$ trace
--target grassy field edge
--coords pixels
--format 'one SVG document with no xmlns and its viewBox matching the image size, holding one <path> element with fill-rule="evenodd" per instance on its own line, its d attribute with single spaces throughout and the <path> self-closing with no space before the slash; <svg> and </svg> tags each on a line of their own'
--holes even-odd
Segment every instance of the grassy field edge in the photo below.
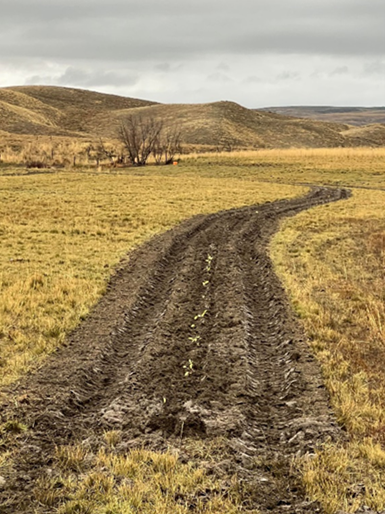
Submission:
<svg viewBox="0 0 385 514">
<path fill-rule="evenodd" d="M 313 350 L 322 367 L 325 384 L 329 391 L 333 408 L 340 424 L 347 433 L 345 442 L 327 445 L 324 449 L 295 463 L 302 475 L 309 497 L 320 502 L 328 514 L 332 514 L 341 509 L 347 512 L 353 512 L 366 505 L 378 511 L 385 509 L 385 453 L 383 449 L 385 438 L 385 418 L 383 409 L 385 396 L 385 377 L 382 364 L 385 350 L 384 268 L 385 258 L 385 192 L 371 192 L 358 190 L 353 192 L 353 197 L 345 202 L 316 208 L 283 222 L 271 245 L 271 253 L 276 269 L 290 296 L 295 310 L 302 322 Z"/>
</svg>

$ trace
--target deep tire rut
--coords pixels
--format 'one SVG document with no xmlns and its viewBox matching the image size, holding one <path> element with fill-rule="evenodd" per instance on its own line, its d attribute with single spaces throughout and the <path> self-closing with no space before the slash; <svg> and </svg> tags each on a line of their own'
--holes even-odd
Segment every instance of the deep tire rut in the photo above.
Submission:
<svg viewBox="0 0 385 514">
<path fill-rule="evenodd" d="M 137 442 L 161 449 L 169 443 L 183 448 L 183 440 L 188 437 L 210 438 L 225 437 L 231 447 L 232 459 L 224 465 L 224 472 L 236 472 L 245 485 L 249 484 L 251 505 L 262 512 L 318 512 L 318 506 L 306 501 L 301 487 L 291 475 L 290 464 L 293 456 L 312 451 L 320 443 L 339 435 L 317 365 L 312 357 L 267 253 L 267 246 L 282 217 L 294 215 L 307 208 L 349 197 L 347 190 L 316 187 L 305 197 L 231 210 L 190 219 L 164 234 L 155 237 L 131 254 L 128 262 L 122 263 L 111 280 L 106 294 L 85 321 L 68 339 L 66 346 L 55 353 L 40 370 L 22 381 L 16 388 L 7 392 L 7 404 L 2 406 L 2 422 L 15 417 L 31 427 L 17 444 L 14 474 L 6 478 L 7 487 L 0 494 L 1 513 L 31 512 L 34 482 L 50 464 L 55 446 L 93 437 L 109 429 L 121 429 L 127 442 Z"/>
</svg>

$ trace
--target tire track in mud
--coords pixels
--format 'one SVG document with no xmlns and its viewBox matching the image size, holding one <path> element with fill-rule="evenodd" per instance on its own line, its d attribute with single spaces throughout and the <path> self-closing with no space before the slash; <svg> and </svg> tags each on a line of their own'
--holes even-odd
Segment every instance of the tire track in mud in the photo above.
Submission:
<svg viewBox="0 0 385 514">
<path fill-rule="evenodd" d="M 87 319 L 68 339 L 66 346 L 55 353 L 39 371 L 22 381 L 15 390 L 9 390 L 1 415 L 3 421 L 16 417 L 30 427 L 16 449 L 15 469 L 0 497 L 4 513 L 29 512 L 32 504 L 33 484 L 50 464 L 55 446 L 97 437 L 107 429 L 121 429 L 127 444 L 145 444 L 160 450 L 170 444 L 183 448 L 183 439 L 187 437 L 212 438 L 225 436 L 231 449 L 232 459 L 225 464 L 223 472 L 236 472 L 249 489 L 250 503 L 261 512 L 317 512 L 318 507 L 305 501 L 303 491 L 290 474 L 290 461 L 294 455 L 312 451 L 318 443 L 339 435 L 318 368 L 311 355 L 268 256 L 267 246 L 282 217 L 291 216 L 305 209 L 349 197 L 347 190 L 315 187 L 307 196 L 192 218 L 164 234 L 157 236 L 132 253 L 128 262 L 122 264 L 110 281 L 107 292 Z"/>
</svg>

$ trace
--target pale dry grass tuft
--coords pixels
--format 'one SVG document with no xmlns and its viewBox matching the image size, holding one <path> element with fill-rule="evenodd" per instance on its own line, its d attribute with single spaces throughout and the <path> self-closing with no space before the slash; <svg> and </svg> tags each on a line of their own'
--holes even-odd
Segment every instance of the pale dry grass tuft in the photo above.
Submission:
<svg viewBox="0 0 385 514">
<path fill-rule="evenodd" d="M 385 399 L 385 372 L 383 364 L 385 357 L 384 333 L 385 317 L 384 301 L 385 281 L 385 209 L 385 191 L 354 191 L 353 198 L 345 202 L 313 209 L 283 222 L 281 231 L 274 239 L 272 253 L 277 269 L 290 293 L 297 312 L 301 317 L 312 346 L 321 363 L 326 384 L 331 394 L 331 401 L 339 421 L 347 430 L 351 440 L 347 444 L 328 447 L 318 453 L 315 459 L 304 462 L 304 479 L 309 495 L 322 503 L 329 514 L 341 509 L 352 513 L 358 506 L 368 505 L 375 510 L 383 510 L 385 506 L 385 412 L 383 407 Z"/>
<path fill-rule="evenodd" d="M 192 510 L 200 514 L 237 514 L 244 511 L 241 506 L 238 481 L 235 476 L 226 486 L 207 472 L 193 464 L 182 464 L 174 452 L 158 453 L 142 449 L 129 451 L 126 455 L 115 454 L 103 449 L 93 456 L 86 455 L 82 447 L 58 448 L 56 477 L 39 481 L 35 489 L 36 513 L 49 507 L 61 514 L 85 513 L 110 514 L 134 513 L 139 514 L 167 513 L 186 514 Z M 81 474 L 74 475 L 74 461 L 80 466 Z"/>
</svg>

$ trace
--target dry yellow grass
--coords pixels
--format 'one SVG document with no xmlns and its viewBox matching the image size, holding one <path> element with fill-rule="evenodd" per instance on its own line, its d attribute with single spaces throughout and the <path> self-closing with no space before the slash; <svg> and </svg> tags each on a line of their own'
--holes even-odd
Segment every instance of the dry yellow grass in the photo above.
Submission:
<svg viewBox="0 0 385 514">
<path fill-rule="evenodd" d="M 24 134 L 48 136 L 62 136 L 83 137 L 88 131 L 89 125 L 101 114 L 105 112 L 112 114 L 116 111 L 124 110 L 151 104 L 151 102 L 78 89 L 49 86 L 18 86 L 20 87 L 0 88 L 0 125 L 2 130 L 15 134 Z M 111 119 L 104 128 L 110 130 Z"/>
<path fill-rule="evenodd" d="M 385 148 L 341 148 L 301 149 L 293 148 L 293 149 L 248 151 L 224 153 L 191 154 L 183 158 L 185 163 L 198 167 L 200 173 L 207 175 L 219 173 L 218 167 L 222 176 L 248 176 L 252 175 L 261 179 L 276 182 L 311 183 L 337 185 L 342 184 L 356 186 L 385 187 Z"/>
<path fill-rule="evenodd" d="M 324 150 L 285 150 L 187 156 L 179 166 L 161 169 L 154 167 L 113 175 L 81 172 L 22 177 L 0 177 L 2 250 L 0 276 L 2 291 L 0 298 L 3 384 L 9 383 L 37 363 L 63 340 L 65 333 L 77 324 L 102 293 L 112 268 L 128 250 L 148 237 L 191 215 L 296 194 L 305 189 L 286 187 L 287 182 L 301 183 L 340 184 L 385 188 L 385 149 L 330 149 Z M 304 480 L 309 496 L 320 500 L 328 514 L 344 509 L 350 513 L 364 503 L 377 510 L 385 509 L 385 420 L 383 408 L 385 399 L 385 374 L 383 368 L 385 333 L 384 291 L 385 287 L 385 191 L 355 190 L 353 198 L 345 202 L 317 208 L 284 222 L 273 244 L 273 257 L 322 365 L 325 378 L 338 419 L 348 432 L 348 443 L 326 447 L 316 455 L 294 463 Z M 89 469 L 80 476 L 62 469 L 70 499 L 60 504 L 63 512 L 88 512 L 90 499 L 82 496 Z M 115 472 L 106 467 L 96 478 L 107 487 L 100 512 L 131 512 L 126 505 L 111 505 L 111 492 L 119 488 Z M 157 484 L 153 475 L 140 475 L 147 492 L 157 498 Z M 109 449 L 93 458 L 111 458 L 119 434 L 109 434 L 106 439 Z M 59 448 L 57 457 L 62 468 L 70 454 Z M 231 505 L 211 512 L 236 512 Z M 48 495 L 51 485 L 45 482 L 40 489 Z M 0 465 L 9 464 L 9 455 L 2 455 Z M 189 476 L 190 470 L 178 467 L 182 476 Z M 119 493 L 117 502 L 126 501 Z"/>
<path fill-rule="evenodd" d="M 2 238 L 0 261 L 0 326 L 1 346 L 0 350 L 1 386 L 12 382 L 60 344 L 68 331 L 75 327 L 101 295 L 113 267 L 132 248 L 157 232 L 165 230 L 183 219 L 193 215 L 300 194 L 304 189 L 280 186 L 236 179 L 206 178 L 180 174 L 176 176 L 133 174 L 112 176 L 100 174 L 63 173 L 20 177 L 14 176 L 0 177 L 0 231 Z"/>
<path fill-rule="evenodd" d="M 305 483 L 310 496 L 321 501 L 327 513 L 333 513 L 342 508 L 352 513 L 359 506 L 368 505 L 376 510 L 383 510 L 385 506 L 385 378 L 384 362 L 385 358 L 385 191 L 355 190 L 352 198 L 346 202 L 317 208 L 284 222 L 281 231 L 274 239 L 272 252 L 278 271 L 291 295 L 297 311 L 302 319 L 312 346 L 322 366 L 326 384 L 331 394 L 331 400 L 339 422 L 348 431 L 349 443 L 328 447 L 313 459 L 307 459 L 301 464 Z"/>
<path fill-rule="evenodd" d="M 288 116 L 299 117 L 342 124 L 356 125 L 359 126 L 385 122 L 385 110 L 382 108 L 347 108 L 337 109 L 333 108 L 301 107 L 297 107 L 285 107 L 269 108 L 274 112 Z"/>
<path fill-rule="evenodd" d="M 164 176 L 155 167 L 146 171 L 136 170 L 120 175 L 89 173 L 68 173 L 0 177 L 0 231 L 2 238 L 0 261 L 0 280 L 1 386 L 8 384 L 42 362 L 45 356 L 63 341 L 66 333 L 77 325 L 101 295 L 114 266 L 129 250 L 157 232 L 163 231 L 190 216 L 304 193 L 305 188 L 286 187 L 249 180 L 200 177 L 193 173 L 174 171 L 174 175 Z M 58 475 L 55 479 L 36 484 L 36 508 L 48 509 L 57 507 L 62 514 L 94 512 L 100 513 L 163 512 L 186 513 L 192 501 L 196 503 L 196 511 L 203 514 L 236 513 L 240 510 L 236 496 L 239 485 L 235 478 L 233 485 L 223 484 L 198 467 L 183 464 L 172 454 L 159 454 L 142 451 L 119 458 L 113 454 L 113 448 L 120 437 L 117 433 L 106 434 L 107 451 L 100 450 L 96 456 L 83 447 L 57 448 Z M 0 427 L 0 441 L 2 448 L 12 447 L 13 438 L 21 437 L 25 427 L 14 421 L 14 425 Z M 0 453 L 0 472 L 12 467 L 12 453 Z"/>
<path fill-rule="evenodd" d="M 192 511 L 201 514 L 237 514 L 245 511 L 241 505 L 241 495 L 238 480 L 234 476 L 225 487 L 227 494 L 223 494 L 224 484 L 219 480 L 191 462 L 185 464 L 180 461 L 176 450 L 163 453 L 158 453 L 142 449 L 130 451 L 123 455 L 117 453 L 109 446 L 100 449 L 96 455 L 91 454 L 85 446 L 58 447 L 54 464 L 56 477 L 42 480 L 36 485 L 35 496 L 37 502 L 36 513 L 45 512 L 47 508 L 53 508 L 60 514 L 90 513 L 105 514 L 142 514 L 165 513 L 186 514 Z"/>
<path fill-rule="evenodd" d="M 3 172 L 7 169 L 9 174 L 26 174 L 29 169 L 37 168 L 54 170 L 60 168 L 73 169 L 98 167 L 102 165 L 107 168 L 111 166 L 123 152 L 122 144 L 116 140 L 104 140 L 92 138 L 87 139 L 43 136 L 39 137 L 21 136 L 15 137 L 9 135 L 1 138 L 0 147 L 0 162 L 3 166 Z M 14 164 L 21 166 L 15 169 Z M 107 152 L 111 154 L 114 158 L 108 156 Z"/>
</svg>

